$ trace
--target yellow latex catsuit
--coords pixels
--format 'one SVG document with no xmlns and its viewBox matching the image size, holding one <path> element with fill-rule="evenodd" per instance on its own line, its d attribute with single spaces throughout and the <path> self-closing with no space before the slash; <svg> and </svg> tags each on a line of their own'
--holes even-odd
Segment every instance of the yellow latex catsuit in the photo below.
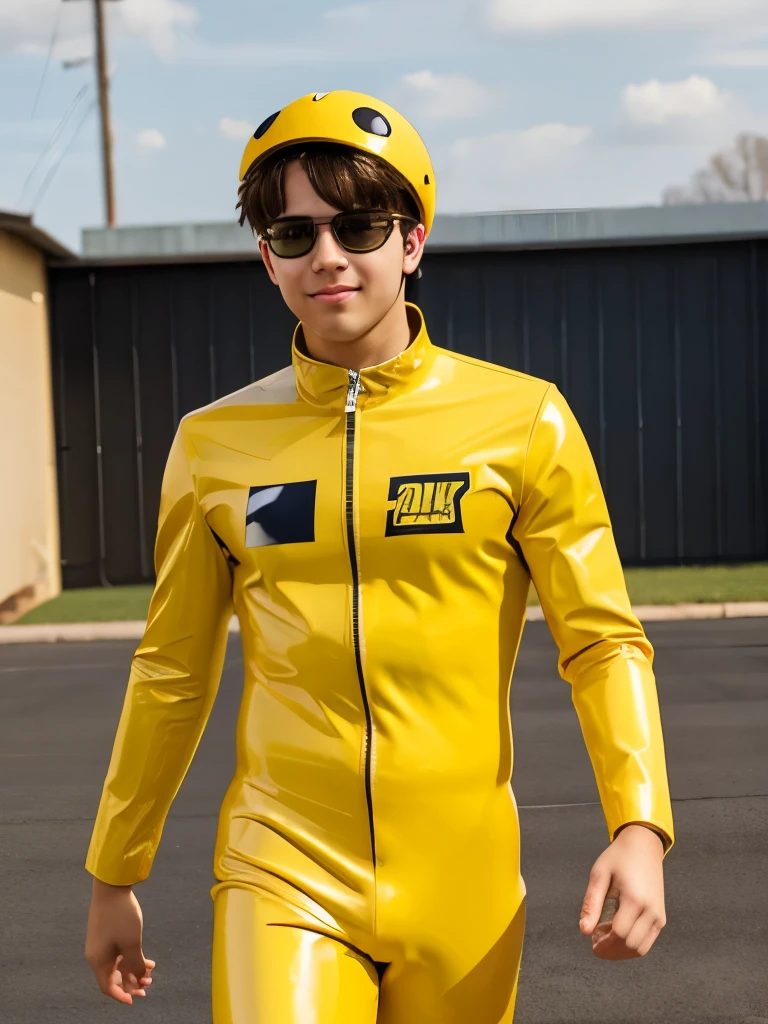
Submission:
<svg viewBox="0 0 768 1024">
<path fill-rule="evenodd" d="M 414 340 L 400 356 L 358 373 L 310 359 L 297 326 L 290 366 L 183 418 L 164 475 L 155 557 L 157 580 L 144 637 L 135 655 L 85 868 L 106 883 L 140 883 L 150 872 L 167 813 L 195 752 L 217 693 L 231 614 L 239 617 L 245 668 L 237 735 L 237 768 L 221 809 L 214 856 L 213 1021 L 217 1024 L 505 1024 L 513 1018 L 523 940 L 526 889 L 520 873 L 518 812 L 510 781 L 514 760 L 508 694 L 532 577 L 537 588 L 588 748 L 611 841 L 623 823 L 646 822 L 662 835 L 666 853 L 675 841 L 651 648 L 630 606 L 601 487 L 586 441 L 561 393 L 546 381 L 440 348 L 430 341 L 419 308 L 408 305 Z"/>
</svg>

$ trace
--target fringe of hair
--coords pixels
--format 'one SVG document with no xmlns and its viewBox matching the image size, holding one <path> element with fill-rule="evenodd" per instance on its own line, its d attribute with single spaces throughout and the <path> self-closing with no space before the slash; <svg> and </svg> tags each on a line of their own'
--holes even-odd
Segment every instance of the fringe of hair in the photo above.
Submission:
<svg viewBox="0 0 768 1024">
<path fill-rule="evenodd" d="M 406 179 L 398 171 L 376 156 L 340 144 L 324 143 L 309 143 L 289 147 L 267 157 L 248 172 L 238 190 L 239 224 L 243 225 L 247 220 L 253 232 L 260 235 L 285 212 L 285 169 L 289 163 L 298 160 L 308 177 L 316 193 L 328 204 L 340 210 L 373 208 L 387 210 L 420 220 L 419 210 Z M 411 228 L 407 223 L 399 222 L 404 238 Z"/>
</svg>

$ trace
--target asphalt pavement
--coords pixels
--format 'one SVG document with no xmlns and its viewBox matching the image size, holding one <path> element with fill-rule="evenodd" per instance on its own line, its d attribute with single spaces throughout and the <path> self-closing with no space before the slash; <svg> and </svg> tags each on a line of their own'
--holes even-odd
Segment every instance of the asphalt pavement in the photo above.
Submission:
<svg viewBox="0 0 768 1024">
<path fill-rule="evenodd" d="M 528 623 L 513 683 L 512 712 L 515 753 L 514 788 L 521 816 L 523 873 L 528 890 L 527 925 L 515 1024 L 768 1024 L 768 619 L 738 619 L 729 621 L 648 623 L 646 630 L 653 643 L 678 843 L 665 862 L 667 925 L 647 957 L 619 963 L 598 961 L 577 924 L 590 867 L 609 842 L 593 776 L 569 690 L 557 673 L 555 648 L 545 624 Z M 218 809 L 234 766 L 233 738 L 243 676 L 239 637 L 233 634 L 217 701 L 194 761 L 171 810 L 150 879 L 134 888 L 144 912 L 144 952 L 158 963 L 147 998 L 123 1006 L 101 995 L 83 953 L 91 880 L 83 865 L 124 694 L 128 667 L 135 641 L 0 646 L 0 856 L 3 865 L 0 929 L 0 1020 L 9 1024 L 106 1024 L 131 1020 L 175 1024 L 210 1023 L 211 867 Z"/>
</svg>

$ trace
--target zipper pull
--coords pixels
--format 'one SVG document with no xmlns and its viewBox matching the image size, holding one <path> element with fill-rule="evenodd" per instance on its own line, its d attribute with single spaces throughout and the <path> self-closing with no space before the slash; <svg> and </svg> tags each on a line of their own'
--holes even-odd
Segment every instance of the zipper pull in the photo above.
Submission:
<svg viewBox="0 0 768 1024">
<path fill-rule="evenodd" d="M 345 412 L 355 412 L 358 394 L 361 388 L 360 371 L 350 369 L 348 372 L 349 376 L 349 380 L 346 403 Z"/>
</svg>

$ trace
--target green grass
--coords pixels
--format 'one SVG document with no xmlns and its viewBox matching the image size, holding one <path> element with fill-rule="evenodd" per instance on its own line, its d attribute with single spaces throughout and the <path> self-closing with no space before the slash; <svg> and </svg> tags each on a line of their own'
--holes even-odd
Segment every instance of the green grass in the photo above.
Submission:
<svg viewBox="0 0 768 1024">
<path fill-rule="evenodd" d="M 627 568 L 624 572 L 628 591 L 633 605 L 644 605 L 690 603 L 711 603 L 753 601 L 768 601 L 768 562 L 724 566 L 694 566 L 651 568 Z M 538 604 L 538 599 L 532 587 L 528 604 Z"/>
<path fill-rule="evenodd" d="M 148 585 L 77 589 L 64 591 L 61 595 L 37 607 L 19 619 L 13 624 L 31 624 L 145 620 L 153 587 Z"/>
<path fill-rule="evenodd" d="M 638 605 L 692 603 L 710 603 L 752 601 L 768 601 L 768 562 L 728 566 L 693 566 L 649 569 L 645 568 L 628 569 L 625 573 L 629 593 L 633 604 Z"/>
<path fill-rule="evenodd" d="M 635 605 L 753 601 L 768 601 L 768 562 L 730 566 L 651 568 L 635 568 L 624 570 L 631 601 Z M 62 595 L 40 606 L 18 620 L 18 624 L 135 620 L 145 620 L 152 590 L 152 586 L 127 586 L 110 588 L 91 588 L 65 591 Z M 532 587 L 529 604 L 539 603 L 535 591 Z"/>
</svg>

